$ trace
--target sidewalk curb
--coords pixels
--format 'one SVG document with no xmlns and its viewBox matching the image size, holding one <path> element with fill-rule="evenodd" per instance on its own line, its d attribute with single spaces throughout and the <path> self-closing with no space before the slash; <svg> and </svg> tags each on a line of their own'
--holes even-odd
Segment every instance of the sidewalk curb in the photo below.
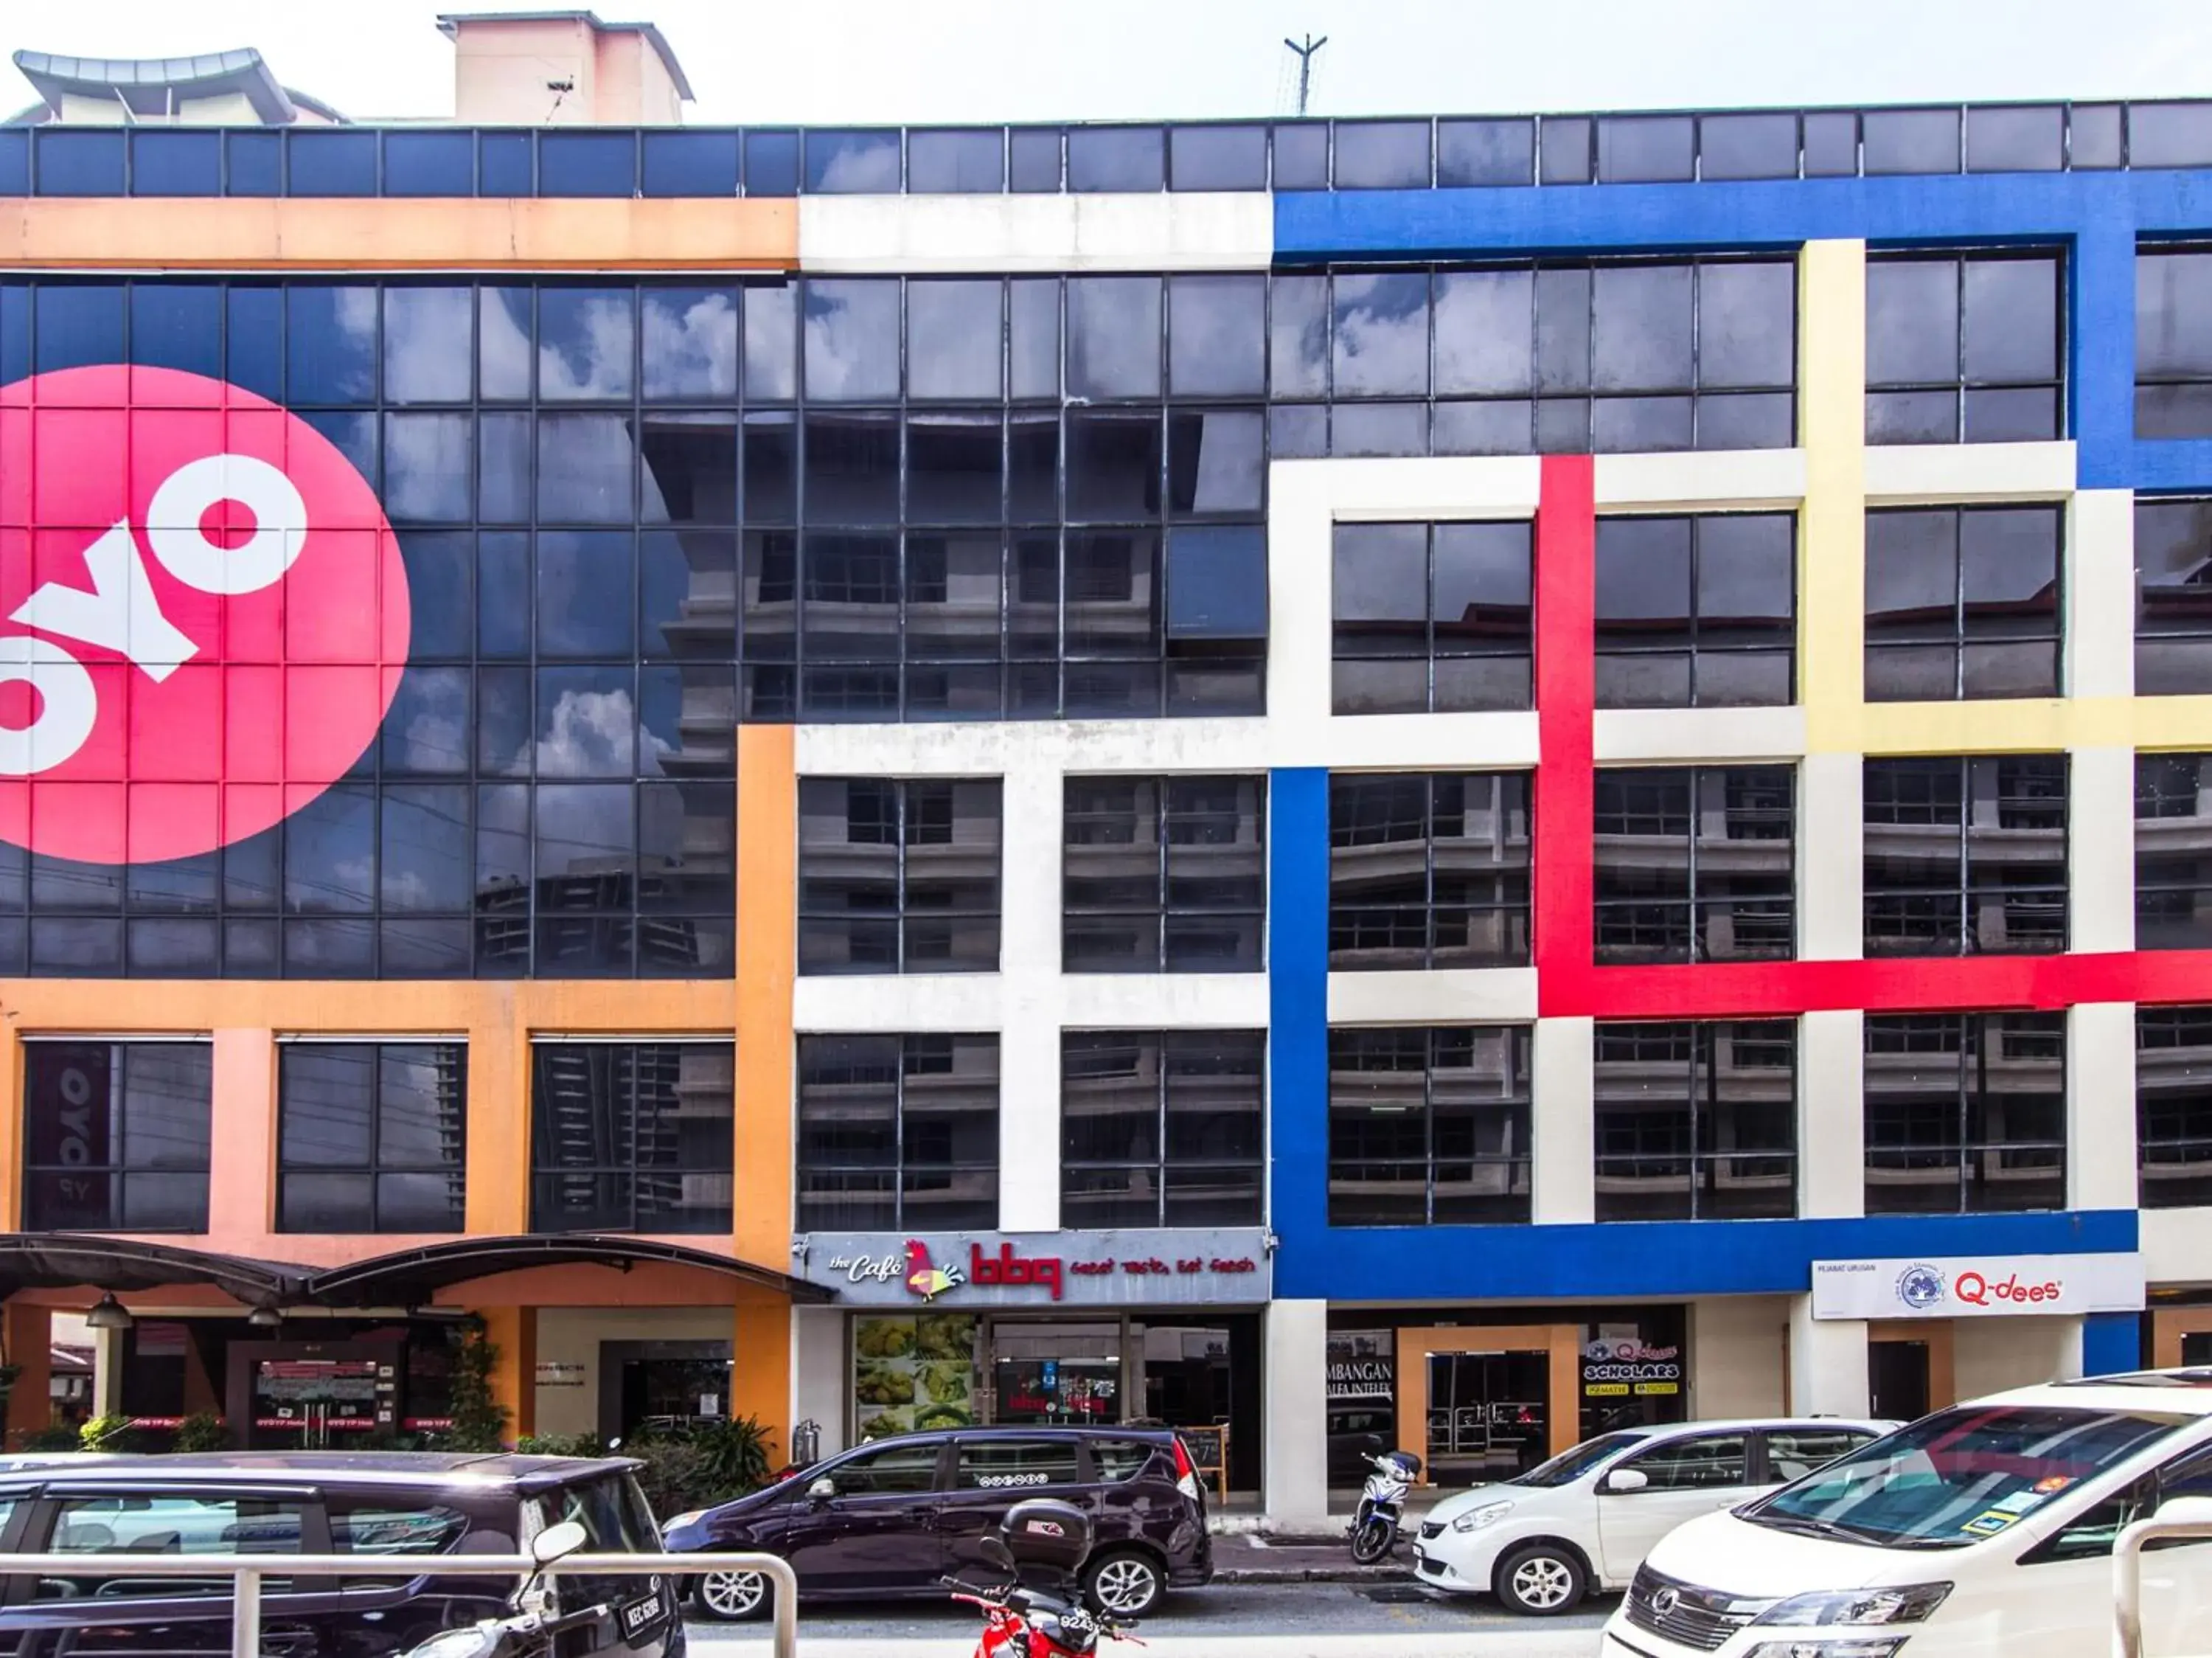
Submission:
<svg viewBox="0 0 2212 1658">
<path fill-rule="evenodd" d="M 1217 1584 L 1258 1584 L 1300 1582 L 1346 1583 L 1393 1582 L 1410 1583 L 1417 1582 L 1407 1570 L 1385 1566 L 1361 1566 L 1347 1563 L 1340 1565 L 1265 1567 L 1237 1566 L 1217 1568 L 1211 1581 Z"/>
</svg>

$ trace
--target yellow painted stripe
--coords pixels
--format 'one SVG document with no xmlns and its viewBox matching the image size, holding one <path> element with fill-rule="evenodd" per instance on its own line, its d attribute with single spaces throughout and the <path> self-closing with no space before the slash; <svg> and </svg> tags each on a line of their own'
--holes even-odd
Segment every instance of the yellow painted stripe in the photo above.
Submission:
<svg viewBox="0 0 2212 1658">
<path fill-rule="evenodd" d="M 1807 454 L 1806 496 L 1799 526 L 1798 631 L 1800 697 L 1807 710 L 1808 740 L 1814 752 L 1850 747 L 1838 737 L 1862 703 L 1863 681 L 1864 511 L 1865 246 L 1862 241 L 1820 241 L 1805 246 L 1799 266 L 1799 381 L 1801 441 Z"/>
<path fill-rule="evenodd" d="M 2036 698 L 1885 704 L 1828 710 L 1811 730 L 1808 752 L 1894 755 L 2044 752 L 2095 748 L 2181 751 L 2212 750 L 2212 696 L 2160 698 Z"/>
<path fill-rule="evenodd" d="M 35 268 L 275 269 L 793 269 L 799 260 L 796 202 L 787 199 L 531 199 L 137 198 L 128 202 L 32 197 L 0 204 L 0 265 Z"/>
</svg>

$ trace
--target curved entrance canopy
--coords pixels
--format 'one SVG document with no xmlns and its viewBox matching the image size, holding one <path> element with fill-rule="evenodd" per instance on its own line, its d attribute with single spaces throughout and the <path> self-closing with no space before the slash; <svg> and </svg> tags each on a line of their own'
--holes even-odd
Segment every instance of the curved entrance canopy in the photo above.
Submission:
<svg viewBox="0 0 2212 1658">
<path fill-rule="evenodd" d="M 186 1285 L 210 1285 L 249 1307 L 282 1308 L 314 1303 L 331 1308 L 418 1306 L 459 1283 L 544 1265 L 602 1265 L 624 1271 L 638 1264 L 694 1267 L 775 1290 L 797 1301 L 820 1302 L 833 1299 L 833 1292 L 730 1255 L 656 1240 L 596 1234 L 468 1237 L 370 1258 L 323 1270 L 188 1249 L 158 1242 L 87 1234 L 0 1233 L 0 1301 L 22 1289 L 86 1287 L 103 1290 L 132 1291 Z"/>
<path fill-rule="evenodd" d="M 623 1270 L 641 1264 L 672 1265 L 708 1271 L 775 1290 L 796 1301 L 819 1302 L 833 1299 L 832 1292 L 785 1274 L 728 1255 L 652 1240 L 592 1234 L 468 1237 L 365 1259 L 309 1275 L 301 1290 L 303 1299 L 329 1305 L 418 1306 L 455 1284 L 495 1274 L 547 1266 L 601 1265 Z"/>
<path fill-rule="evenodd" d="M 145 1240 L 82 1234 L 0 1233 L 0 1299 L 24 1289 L 87 1286 L 106 1290 L 140 1290 L 185 1285 L 211 1285 L 249 1307 L 279 1306 L 301 1298 L 308 1275 L 302 1268 L 240 1257 L 202 1252 Z"/>
</svg>

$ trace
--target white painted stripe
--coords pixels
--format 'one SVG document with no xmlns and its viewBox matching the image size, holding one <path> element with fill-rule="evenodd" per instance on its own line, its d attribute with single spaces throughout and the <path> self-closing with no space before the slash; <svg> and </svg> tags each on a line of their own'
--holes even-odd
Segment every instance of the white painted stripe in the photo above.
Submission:
<svg viewBox="0 0 2212 1658">
<path fill-rule="evenodd" d="M 2139 1249 L 2143 1258 L 2147 1277 L 2154 1287 L 2212 1284 L 2212 1206 L 2145 1209 L 2138 1214 Z"/>
<path fill-rule="evenodd" d="M 2133 539 L 2134 496 L 2125 489 L 2082 491 L 2073 497 L 2067 526 L 2063 583 L 2065 673 L 2063 685 L 2069 695 L 2077 698 L 2126 698 L 2134 694 L 2135 561 Z"/>
<path fill-rule="evenodd" d="M 2138 1191 L 2136 1098 L 2136 1005 L 2129 1003 L 2079 1003 L 2068 1013 L 2066 1064 L 2068 1206 L 2075 1209 L 2133 1209 Z"/>
<path fill-rule="evenodd" d="M 1699 511 L 1795 508 L 1806 493 L 1807 460 L 1801 449 L 1766 449 L 1736 452 L 1680 452 L 1598 455 L 1594 463 L 1595 498 L 1598 511 L 1688 509 Z"/>
<path fill-rule="evenodd" d="M 1061 1018 L 1067 1029 L 1200 1029 L 1265 1031 L 1269 1022 L 1269 980 L 1264 973 L 1091 974 L 1076 973 L 1061 978 Z"/>
<path fill-rule="evenodd" d="M 1005 1024 L 1006 974 L 852 975 L 799 975 L 793 984 L 793 1026 L 798 1033 L 1000 1032 Z"/>
<path fill-rule="evenodd" d="M 2078 475 L 2074 442 L 2063 442 L 1945 445 L 1869 445 L 1864 451 L 1865 493 L 1869 504 L 2057 499 L 2073 492 Z"/>
<path fill-rule="evenodd" d="M 1594 1021 L 1578 1017 L 1540 1019 L 1536 1026 L 1532 1054 L 1532 1219 L 1537 1224 L 1589 1222 L 1595 1220 Z"/>
<path fill-rule="evenodd" d="M 1267 269 L 1273 253 L 1273 204 L 1263 192 L 1162 192 L 1155 194 L 802 196 L 798 198 L 799 268 L 807 272 L 900 273 Z"/>
<path fill-rule="evenodd" d="M 2134 753 L 2131 749 L 2102 747 L 2075 750 L 2069 760 L 2068 834 L 2069 948 L 2075 952 L 2126 952 L 2135 948 L 2135 881 Z"/>
<path fill-rule="evenodd" d="M 1805 1218 L 1856 1217 L 1864 1215 L 1863 1135 L 1863 1014 L 1858 1010 L 1832 1010 L 1808 1013 L 1800 1019 L 1796 1069 L 1799 1214 Z"/>
<path fill-rule="evenodd" d="M 1845 752 L 1809 755 L 1800 764 L 1796 810 L 1796 886 L 1798 916 L 1798 957 L 1804 960 L 1850 960 L 1861 959 L 1863 950 L 1863 755 Z"/>
<path fill-rule="evenodd" d="M 1790 759 L 1802 755 L 1806 747 L 1806 715 L 1802 705 L 1766 708 L 1602 710 L 1595 714 L 1593 735 L 1596 761 L 1601 764 L 1648 763 L 1683 764 L 1727 760 Z"/>
<path fill-rule="evenodd" d="M 1337 972 L 1328 975 L 1328 1017 L 1330 1024 L 1419 1024 L 1530 1022 L 1537 1016 L 1537 974 L 1533 967 L 1477 970 Z"/>
</svg>

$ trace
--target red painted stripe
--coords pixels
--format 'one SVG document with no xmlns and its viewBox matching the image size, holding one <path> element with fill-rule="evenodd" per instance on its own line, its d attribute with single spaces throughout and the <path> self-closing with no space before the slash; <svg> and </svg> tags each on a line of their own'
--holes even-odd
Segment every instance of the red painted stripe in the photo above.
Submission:
<svg viewBox="0 0 2212 1658">
<path fill-rule="evenodd" d="M 1532 814 L 1532 920 L 1540 1011 L 1550 1015 L 1555 997 L 1575 999 L 1592 972 L 1593 941 L 1594 478 L 1592 457 L 1560 455 L 1543 459 L 1534 548 L 1534 677 L 1540 749 Z"/>
</svg>

